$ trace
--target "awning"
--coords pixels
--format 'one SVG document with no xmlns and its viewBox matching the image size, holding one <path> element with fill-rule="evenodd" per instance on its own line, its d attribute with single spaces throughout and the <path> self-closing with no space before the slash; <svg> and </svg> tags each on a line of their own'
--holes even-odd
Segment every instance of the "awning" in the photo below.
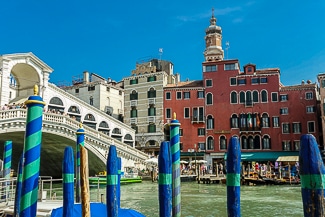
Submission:
<svg viewBox="0 0 325 217">
<path fill-rule="evenodd" d="M 298 162 L 299 160 L 299 156 L 281 156 L 279 157 L 278 157 L 276 161 L 283 162 Z"/>
<path fill-rule="evenodd" d="M 277 161 L 277 160 L 280 156 L 284 157 L 289 156 L 294 156 L 298 157 L 299 155 L 299 151 L 281 151 L 279 152 L 242 152 L 241 155 L 241 161 Z M 227 153 L 225 153 L 225 156 L 224 158 L 226 161 L 227 157 Z"/>
</svg>

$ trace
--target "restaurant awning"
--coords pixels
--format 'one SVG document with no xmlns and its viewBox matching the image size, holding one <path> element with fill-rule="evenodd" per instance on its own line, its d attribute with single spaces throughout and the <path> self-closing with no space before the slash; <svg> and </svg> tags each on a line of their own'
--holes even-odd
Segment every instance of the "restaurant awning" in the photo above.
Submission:
<svg viewBox="0 0 325 217">
<path fill-rule="evenodd" d="M 277 161 L 277 160 L 280 156 L 284 157 L 289 156 L 299 156 L 299 151 L 280 151 L 278 152 L 242 152 L 241 155 L 241 161 Z M 224 158 L 226 161 L 227 157 L 227 153 L 225 153 L 225 156 Z"/>
<path fill-rule="evenodd" d="M 281 156 L 279 157 L 278 157 L 276 161 L 283 162 L 298 162 L 299 160 L 299 156 Z"/>
</svg>

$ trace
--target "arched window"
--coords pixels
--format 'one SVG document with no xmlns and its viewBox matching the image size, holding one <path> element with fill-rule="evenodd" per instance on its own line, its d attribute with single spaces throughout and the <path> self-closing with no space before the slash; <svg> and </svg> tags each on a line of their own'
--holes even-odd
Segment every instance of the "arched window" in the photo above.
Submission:
<svg viewBox="0 0 325 217">
<path fill-rule="evenodd" d="M 155 98 L 156 96 L 156 90 L 152 87 L 151 87 L 148 92 L 148 98 Z"/>
<path fill-rule="evenodd" d="M 57 97 L 53 97 L 53 99 L 52 97 L 49 103 L 50 104 L 54 105 L 58 105 L 63 106 L 63 103 L 61 99 Z"/>
<path fill-rule="evenodd" d="M 212 95 L 211 93 L 207 93 L 206 101 L 207 99 L 206 104 L 208 105 L 212 105 L 213 104 Z"/>
<path fill-rule="evenodd" d="M 248 149 L 254 149 L 254 140 L 252 136 L 249 136 L 248 139 Z"/>
<path fill-rule="evenodd" d="M 253 91 L 253 102 L 255 103 L 259 102 L 258 97 L 258 91 Z"/>
<path fill-rule="evenodd" d="M 207 140 L 207 150 L 214 150 L 214 142 L 213 137 L 208 137 Z"/>
<path fill-rule="evenodd" d="M 267 102 L 268 101 L 267 92 L 266 90 L 262 90 L 261 95 L 261 102 Z"/>
<path fill-rule="evenodd" d="M 262 116 L 262 127 L 266 127 L 265 128 L 269 127 L 269 118 L 267 114 L 265 112 Z"/>
<path fill-rule="evenodd" d="M 138 94 L 134 89 L 130 94 L 130 100 L 138 100 Z"/>
<path fill-rule="evenodd" d="M 108 123 L 106 121 L 102 121 L 99 125 L 98 130 L 99 131 L 105 134 L 109 135 L 110 130 L 109 127 Z"/>
<path fill-rule="evenodd" d="M 239 102 L 243 104 L 245 103 L 245 92 L 240 92 L 240 96 L 238 97 L 240 97 L 240 101 Z"/>
<path fill-rule="evenodd" d="M 100 128 L 109 128 L 109 126 L 107 122 L 106 121 L 102 121 L 99 125 Z"/>
<path fill-rule="evenodd" d="M 210 115 L 208 115 L 207 118 L 207 129 L 214 129 L 214 120 L 212 116 Z"/>
<path fill-rule="evenodd" d="M 65 109 L 63 105 L 63 103 L 61 99 L 57 97 L 52 97 L 50 101 L 48 107 L 48 111 L 53 112 L 51 113 L 62 114 L 64 113 L 64 109 Z"/>
<path fill-rule="evenodd" d="M 226 137 L 225 136 L 221 136 L 220 139 L 220 150 L 226 150 L 227 149 L 227 145 L 225 144 L 227 144 Z"/>
<path fill-rule="evenodd" d="M 246 136 L 242 136 L 241 139 L 242 149 L 248 149 L 247 143 L 247 139 Z"/>
<path fill-rule="evenodd" d="M 271 144 L 270 137 L 266 135 L 264 135 L 263 138 L 262 143 L 263 149 L 271 149 Z"/>
<path fill-rule="evenodd" d="M 260 141 L 260 137 L 261 136 L 257 135 L 254 137 L 254 149 L 261 149 Z"/>
<path fill-rule="evenodd" d="M 237 93 L 233 91 L 232 93 L 231 91 L 231 103 L 236 104 L 237 102 Z"/>
<path fill-rule="evenodd" d="M 130 118 L 134 118 L 137 117 L 137 109 L 134 107 L 132 107 L 130 114 Z"/>
<path fill-rule="evenodd" d="M 83 124 L 94 129 L 96 129 L 96 124 L 98 124 L 94 121 L 96 121 L 94 115 L 93 115 L 89 113 L 84 117 L 84 121 Z"/>
<path fill-rule="evenodd" d="M 231 118 L 231 128 L 238 128 L 238 119 L 237 114 L 233 114 Z"/>
<path fill-rule="evenodd" d="M 252 95 L 251 91 L 247 91 L 246 94 L 246 105 L 252 105 Z"/>
</svg>

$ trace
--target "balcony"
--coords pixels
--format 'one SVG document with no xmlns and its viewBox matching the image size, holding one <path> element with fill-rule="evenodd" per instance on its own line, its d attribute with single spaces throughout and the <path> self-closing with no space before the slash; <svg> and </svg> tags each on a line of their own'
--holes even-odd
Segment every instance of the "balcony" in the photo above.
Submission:
<svg viewBox="0 0 325 217">
<path fill-rule="evenodd" d="M 130 118 L 130 124 L 137 124 L 137 118 Z"/>
<path fill-rule="evenodd" d="M 245 107 L 253 107 L 253 101 L 251 100 L 247 101 L 245 101 Z"/>
<path fill-rule="evenodd" d="M 137 106 L 137 100 L 131 100 L 130 102 L 130 106 L 133 107 Z"/>
<path fill-rule="evenodd" d="M 191 116 L 191 122 L 194 123 L 205 123 L 205 117 L 203 116 Z"/>
<path fill-rule="evenodd" d="M 148 104 L 151 105 L 155 105 L 155 98 L 149 98 L 148 100 Z"/>
<path fill-rule="evenodd" d="M 147 119 L 149 123 L 155 123 L 155 118 L 157 117 L 153 116 L 149 116 L 148 119 Z"/>
<path fill-rule="evenodd" d="M 240 131 L 247 132 L 260 132 L 261 131 L 261 127 L 260 127 L 254 126 L 256 127 L 239 127 Z"/>
</svg>

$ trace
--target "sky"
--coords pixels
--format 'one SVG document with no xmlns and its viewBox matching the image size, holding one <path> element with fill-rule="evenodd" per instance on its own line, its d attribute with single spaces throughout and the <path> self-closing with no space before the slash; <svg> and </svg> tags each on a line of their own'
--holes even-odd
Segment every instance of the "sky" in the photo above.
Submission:
<svg viewBox="0 0 325 217">
<path fill-rule="evenodd" d="M 291 85 L 300 84 L 302 80 L 316 82 L 318 73 L 325 73 L 325 1 L 321 0 L 306 1 L 280 0 L 206 0 L 202 1 L 194 0 L 165 0 L 161 1 L 147 0 L 132 1 L 76 0 L 57 0 L 53 1 L 45 0 L 16 0 L 14 1 L 1 1 L 0 55 L 31 52 L 55 70 L 50 76 L 50 82 L 54 83 L 71 82 L 74 76 L 78 76 L 87 71 L 118 81 L 131 75 L 131 71 L 135 69 L 136 63 L 146 59 L 155 58 L 160 58 L 159 49 L 164 49 L 160 59 L 171 61 L 174 65 L 174 73 L 180 73 L 182 81 L 187 80 L 202 80 L 202 63 L 204 59 L 203 53 L 205 48 L 205 30 L 209 25 L 213 7 L 217 23 L 222 28 L 223 46 L 225 53 L 225 59 L 238 59 L 242 71 L 244 65 L 251 63 L 256 64 L 257 69 L 270 68 L 280 68 L 281 76 L 280 80 L 285 85 Z M 226 42 L 230 43 L 226 52 Z"/>
</svg>

